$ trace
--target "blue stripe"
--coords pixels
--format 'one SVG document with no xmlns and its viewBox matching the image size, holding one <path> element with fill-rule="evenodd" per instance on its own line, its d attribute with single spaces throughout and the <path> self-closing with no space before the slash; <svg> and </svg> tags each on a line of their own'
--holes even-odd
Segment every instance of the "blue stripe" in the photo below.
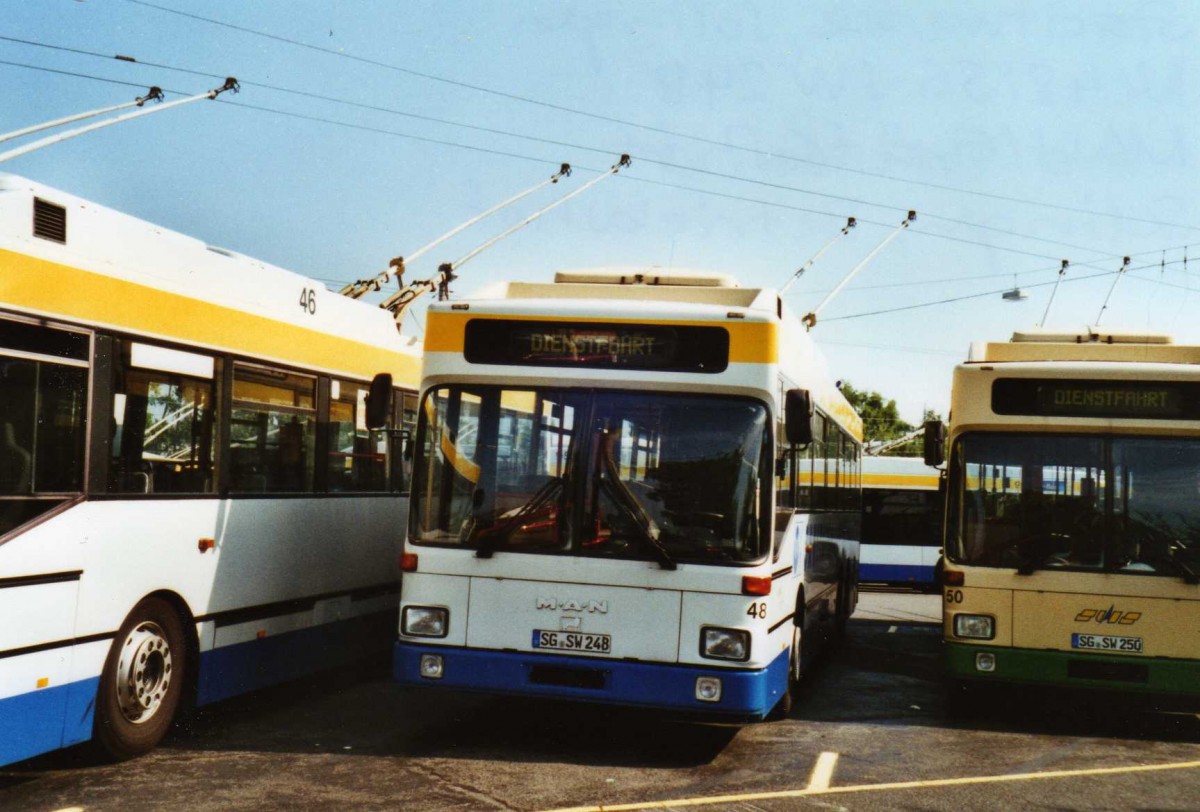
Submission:
<svg viewBox="0 0 1200 812">
<path fill-rule="evenodd" d="M 196 701 L 201 705 L 221 700 L 366 658 L 385 656 L 396 627 L 396 612 L 390 609 L 379 613 L 221 647 L 201 654 Z"/>
<path fill-rule="evenodd" d="M 609 704 L 650 707 L 721 717 L 756 719 L 764 717 L 779 700 L 786 686 L 788 658 L 785 650 L 766 669 L 736 670 L 528 653 L 490 651 L 441 646 L 425 646 L 398 641 L 394 649 L 394 677 L 403 685 L 570 699 Z M 599 687 L 591 688 L 541 684 L 530 680 L 534 666 L 582 670 L 598 675 Z M 695 699 L 695 683 L 698 676 L 720 677 L 723 695 L 717 704 Z M 420 655 L 429 653 L 443 656 L 444 677 L 434 680 L 420 677 L 419 671 Z"/>
<path fill-rule="evenodd" d="M 92 732 L 92 715 L 99 677 L 59 686 L 50 687 L 0 700 L 0 764 L 7 764 L 22 760 L 89 739 Z"/>
<path fill-rule="evenodd" d="M 934 568 L 930 566 L 908 565 L 876 564 L 861 563 L 859 571 L 859 581 L 867 582 L 912 583 L 922 585 L 932 585 L 934 581 Z"/>
</svg>

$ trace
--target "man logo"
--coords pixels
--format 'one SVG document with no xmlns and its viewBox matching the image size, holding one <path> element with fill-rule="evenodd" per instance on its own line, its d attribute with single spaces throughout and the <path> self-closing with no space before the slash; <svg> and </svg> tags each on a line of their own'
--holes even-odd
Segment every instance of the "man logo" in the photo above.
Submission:
<svg viewBox="0 0 1200 812">
<path fill-rule="evenodd" d="M 1142 612 L 1125 612 L 1115 611 L 1115 604 L 1107 609 L 1085 609 L 1079 612 L 1075 618 L 1075 622 L 1086 622 L 1091 621 L 1104 624 L 1133 625 L 1141 618 Z"/>
<path fill-rule="evenodd" d="M 608 602 L 593 600 L 582 601 L 570 600 L 561 600 L 556 598 L 538 597 L 536 601 L 536 609 L 540 610 L 545 609 L 606 614 L 608 610 Z"/>
</svg>

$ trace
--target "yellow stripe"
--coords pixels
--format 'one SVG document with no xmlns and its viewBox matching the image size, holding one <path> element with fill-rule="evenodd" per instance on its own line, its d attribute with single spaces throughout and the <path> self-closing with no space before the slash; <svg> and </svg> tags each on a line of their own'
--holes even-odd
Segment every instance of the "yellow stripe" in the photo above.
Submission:
<svg viewBox="0 0 1200 812">
<path fill-rule="evenodd" d="M 420 358 L 354 340 L 312 330 L 178 294 L 0 249 L 0 301 L 18 308 L 84 324 L 102 326 L 233 353 L 329 371 L 339 371 L 365 378 L 385 370 L 392 373 L 397 384 L 415 389 L 419 382 Z"/>
<path fill-rule="evenodd" d="M 776 363 L 778 356 L 778 331 L 776 323 L 735 321 L 722 322 L 656 319 L 628 319 L 605 317 L 573 317 L 561 320 L 576 323 L 604 323 L 710 327 L 717 326 L 728 330 L 730 337 L 729 361 L 740 363 Z M 505 315 L 431 312 L 428 316 L 425 343 L 425 351 L 463 353 L 466 322 L 475 317 L 500 320 L 557 320 L 550 316 Z"/>
<path fill-rule="evenodd" d="M 907 475 L 862 473 L 862 483 L 865 487 L 869 485 L 878 486 L 892 486 L 933 489 L 938 489 L 938 477 L 931 475 Z"/>
<path fill-rule="evenodd" d="M 674 808 L 750 802 L 811 796 L 959 786 L 1021 781 L 1107 775 L 1116 775 L 1200 768 L 1200 760 L 1164 764 L 1038 772 L 890 783 L 858 785 L 823 789 L 809 789 L 713 796 L 640 803 L 589 806 L 557 809 L 553 812 L 631 812 L 635 810 Z"/>
</svg>

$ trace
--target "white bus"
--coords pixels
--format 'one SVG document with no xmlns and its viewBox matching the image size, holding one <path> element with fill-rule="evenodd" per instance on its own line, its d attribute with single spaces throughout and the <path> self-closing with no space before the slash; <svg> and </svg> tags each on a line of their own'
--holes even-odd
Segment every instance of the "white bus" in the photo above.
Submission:
<svg viewBox="0 0 1200 812">
<path fill-rule="evenodd" d="M 142 753 L 160 741 L 181 703 L 207 703 L 340 662 L 369 644 L 387 652 L 398 598 L 398 527 L 406 517 L 406 482 L 394 432 L 368 432 L 364 412 L 369 380 L 383 370 L 410 387 L 417 382 L 420 349 L 399 336 L 389 313 L 326 291 L 313 280 L 212 246 L 19 177 L 0 174 L 0 764 L 95 738 L 114 758 Z M 415 388 L 397 401 L 392 426 L 415 418 Z"/>
<path fill-rule="evenodd" d="M 939 492 L 939 469 L 926 465 L 922 457 L 887 457 L 866 455 L 862 461 L 863 515 L 860 577 L 862 581 L 930 588 L 935 586 L 935 568 L 941 553 L 942 496 Z"/>
<path fill-rule="evenodd" d="M 433 304 L 428 316 L 410 524 L 405 547 L 395 677 L 403 684 L 652 707 L 731 720 L 751 720 L 788 712 L 801 673 L 822 640 L 836 635 L 855 608 L 859 544 L 861 422 L 829 376 L 814 345 L 774 291 L 741 288 L 729 277 L 641 269 L 559 272 L 554 283 L 503 283 L 468 300 Z"/>
<path fill-rule="evenodd" d="M 1144 696 L 1161 705 L 1200 708 L 1200 346 L 1177 345 L 1166 335 L 1086 329 L 1076 331 L 1032 330 L 1015 334 L 1011 342 L 974 343 L 968 361 L 955 369 L 951 403 L 944 572 L 944 638 L 952 708 L 969 707 L 967 687 L 998 683 L 1111 690 L 1122 707 Z"/>
</svg>

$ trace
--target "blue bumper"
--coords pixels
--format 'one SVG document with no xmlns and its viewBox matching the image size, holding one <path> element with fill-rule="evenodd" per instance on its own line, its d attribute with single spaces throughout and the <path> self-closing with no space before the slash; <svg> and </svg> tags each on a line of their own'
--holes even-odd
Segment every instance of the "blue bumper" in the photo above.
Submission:
<svg viewBox="0 0 1200 812">
<path fill-rule="evenodd" d="M 931 585 L 935 584 L 934 570 L 933 566 L 888 564 L 873 564 L 861 563 L 859 570 L 859 582 L 866 582 L 909 583 L 919 585 Z"/>
<path fill-rule="evenodd" d="M 785 650 L 766 669 L 748 670 L 673 665 L 544 654 L 497 651 L 422 645 L 399 641 L 394 648 L 394 677 L 402 685 L 564 699 L 669 710 L 722 719 L 751 721 L 763 718 L 779 700 L 786 686 L 788 658 Z M 704 702 L 695 698 L 696 678 L 701 676 L 718 677 L 723 685 L 719 702 Z M 422 654 L 438 654 L 444 659 L 443 676 L 439 679 L 422 678 L 418 670 Z"/>
</svg>

